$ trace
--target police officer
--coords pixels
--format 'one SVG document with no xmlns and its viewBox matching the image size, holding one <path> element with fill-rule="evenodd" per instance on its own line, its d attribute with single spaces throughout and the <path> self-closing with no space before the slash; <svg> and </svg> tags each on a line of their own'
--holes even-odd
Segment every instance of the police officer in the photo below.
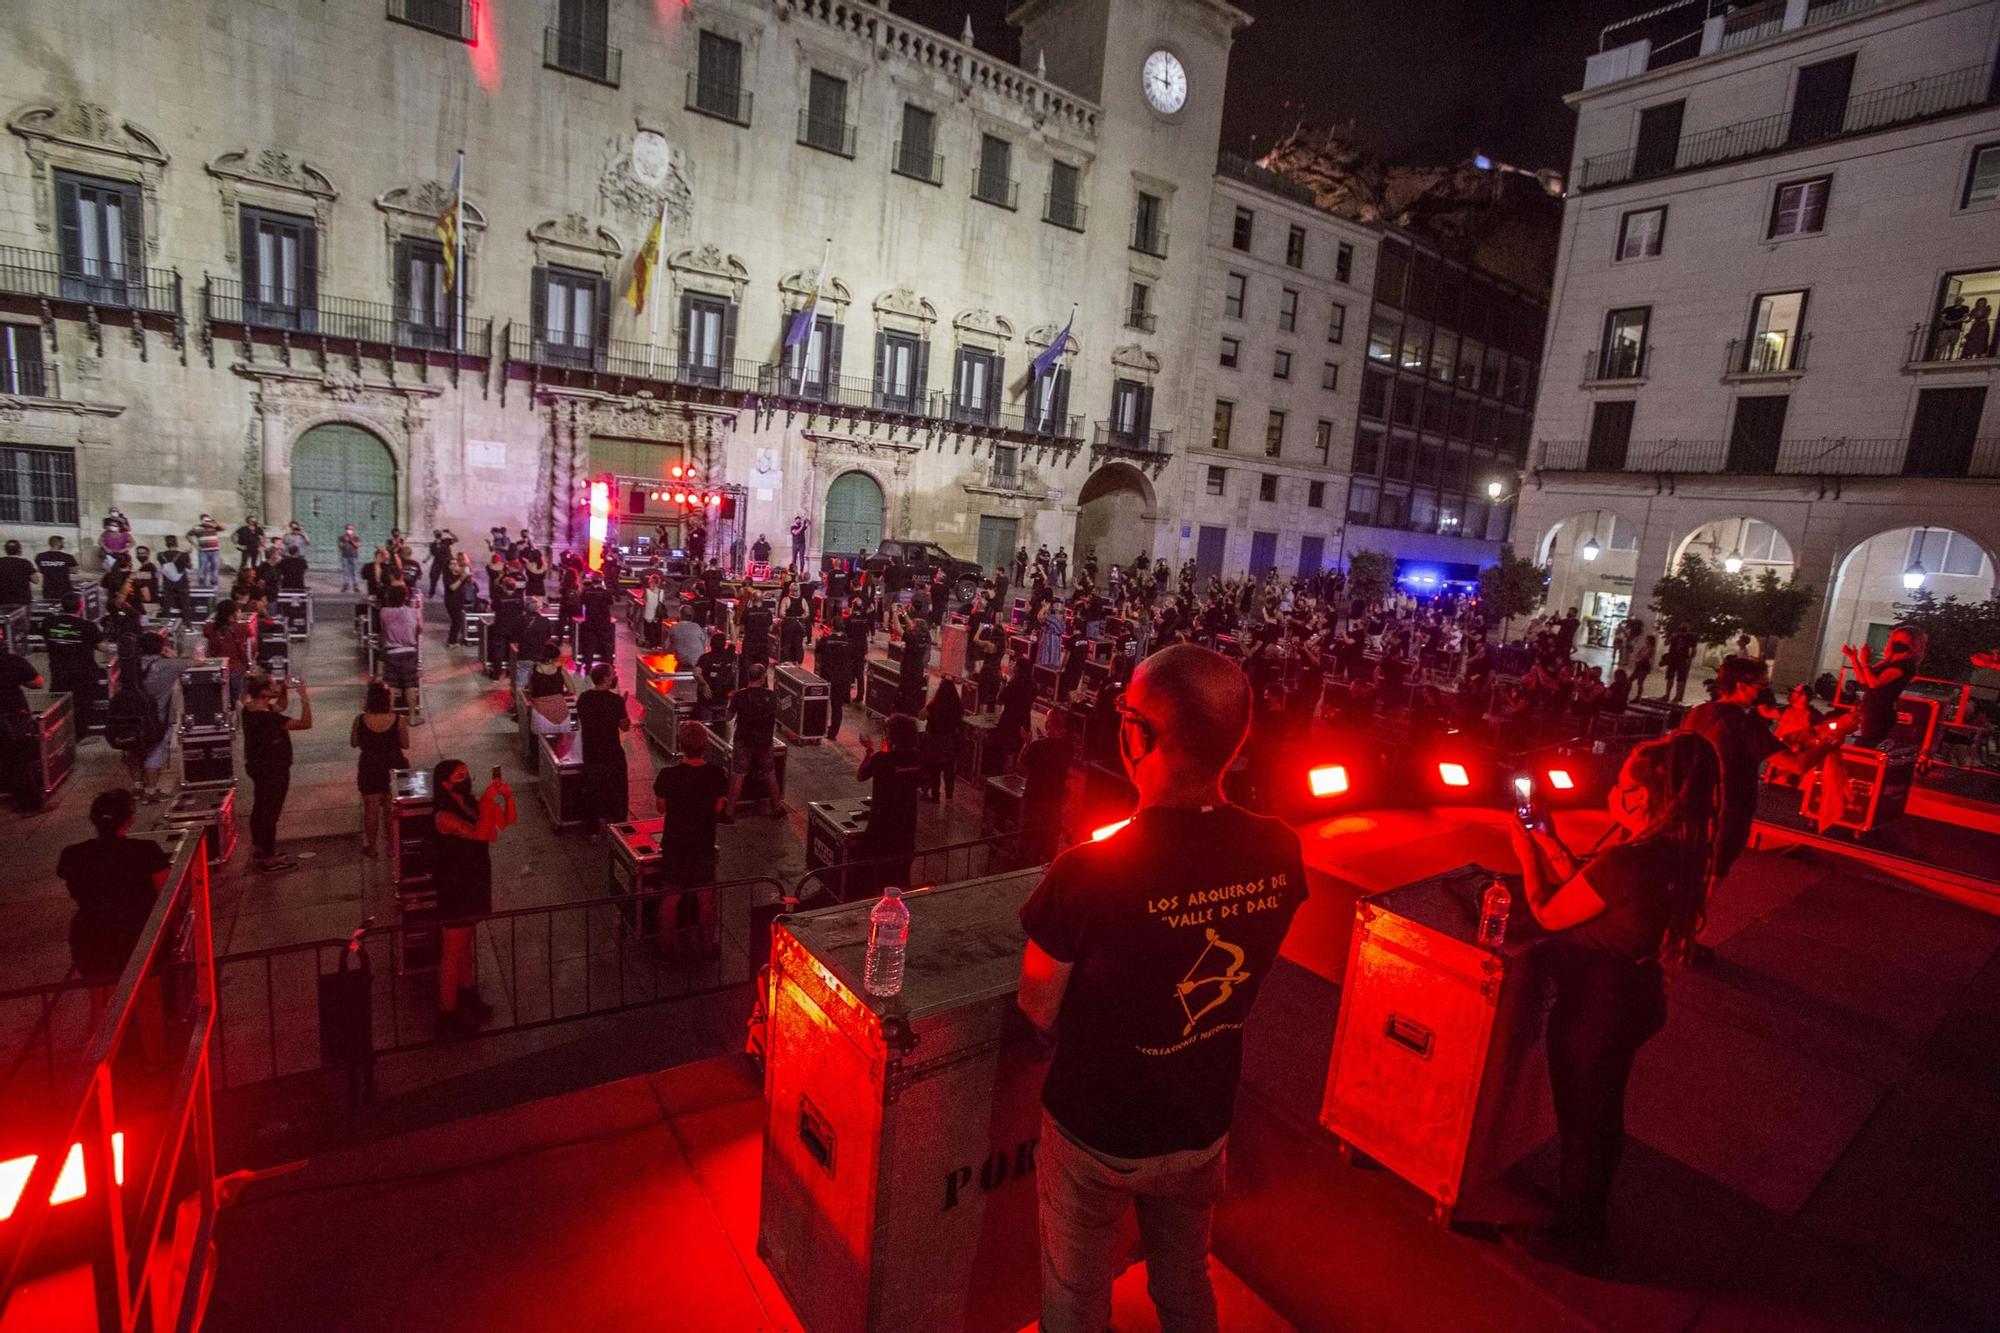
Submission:
<svg viewBox="0 0 2000 1333">
<path fill-rule="evenodd" d="M 87 732 L 92 722 L 94 708 L 100 697 L 98 649 L 106 638 L 98 624 L 82 615 L 84 600 L 81 594 L 73 592 L 63 598 L 61 612 L 47 620 L 43 631 L 49 666 L 50 689 L 72 695 L 73 714 L 79 733 Z"/>
</svg>

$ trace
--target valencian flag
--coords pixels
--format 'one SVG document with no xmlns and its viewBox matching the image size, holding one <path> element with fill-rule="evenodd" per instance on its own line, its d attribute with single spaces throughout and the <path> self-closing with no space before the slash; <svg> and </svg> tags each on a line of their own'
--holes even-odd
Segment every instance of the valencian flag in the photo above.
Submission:
<svg viewBox="0 0 2000 1333">
<path fill-rule="evenodd" d="M 654 219 L 649 233 L 636 256 L 631 279 L 626 296 L 635 313 L 643 313 L 650 294 L 653 277 L 659 262 L 663 240 L 664 211 L 661 216 Z"/>
<path fill-rule="evenodd" d="M 443 248 L 444 286 L 447 293 L 454 288 L 463 209 L 463 153 L 458 159 L 451 191 L 452 203 L 436 220 L 435 229 Z"/>
<path fill-rule="evenodd" d="M 1035 382 L 1054 368 L 1066 349 L 1074 319 L 1075 308 L 1074 304 L 1070 317 L 1062 329 L 1033 361 L 1030 368 L 1030 383 Z"/>
</svg>

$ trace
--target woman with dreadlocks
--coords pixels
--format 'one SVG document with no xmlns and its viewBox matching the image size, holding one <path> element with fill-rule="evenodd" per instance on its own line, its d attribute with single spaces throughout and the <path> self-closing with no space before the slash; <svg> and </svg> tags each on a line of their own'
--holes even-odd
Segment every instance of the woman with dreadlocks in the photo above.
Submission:
<svg viewBox="0 0 2000 1333">
<path fill-rule="evenodd" d="M 1551 1257 L 1579 1268 L 1595 1264 L 1608 1244 L 1608 1209 L 1612 1183 L 1623 1150 L 1626 1087 L 1637 1050 L 1665 1025 L 1665 969 L 1685 961 L 1703 924 L 1713 877 L 1720 776 L 1715 750 L 1699 736 L 1683 733 L 1641 744 L 1627 759 L 1607 800 L 1617 841 L 1580 861 L 1548 830 L 1528 831 L 1510 821 L 1529 907 L 1541 926 L 1556 934 L 1545 952 L 1557 991 L 1547 1030 L 1548 1063 L 1561 1148 L 1558 1214 L 1548 1239 Z"/>
</svg>

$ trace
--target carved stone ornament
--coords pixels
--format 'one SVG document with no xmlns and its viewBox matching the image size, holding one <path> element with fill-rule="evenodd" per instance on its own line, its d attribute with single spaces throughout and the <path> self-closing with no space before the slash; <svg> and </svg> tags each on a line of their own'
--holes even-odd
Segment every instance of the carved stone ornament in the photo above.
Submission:
<svg viewBox="0 0 2000 1333">
<path fill-rule="evenodd" d="M 280 149 L 266 147 L 253 157 L 246 148 L 223 153 L 206 164 L 205 170 L 218 182 L 225 259 L 233 266 L 238 262 L 240 245 L 239 207 L 244 204 L 313 217 L 318 238 L 319 273 L 324 277 L 331 269 L 331 222 L 339 191 L 321 169 Z"/>
<path fill-rule="evenodd" d="M 818 274 L 802 270 L 785 275 L 779 282 L 779 290 L 784 296 L 799 298 L 801 303 L 811 297 L 813 280 Z M 850 289 L 836 277 L 830 275 L 820 293 L 820 301 L 844 307 L 850 304 L 852 300 Z"/>
<path fill-rule="evenodd" d="M 1026 333 L 1024 340 L 1029 347 L 1041 349 L 1046 349 L 1061 330 L 1061 326 L 1050 323 L 1037 326 Z M 1065 354 L 1081 354 L 1081 344 L 1072 332 L 1065 342 Z"/>
<path fill-rule="evenodd" d="M 672 252 L 667 265 L 682 289 L 706 291 L 727 295 L 733 300 L 740 301 L 748 282 L 749 272 L 743 261 L 733 254 L 725 255 L 716 245 L 708 244 Z"/>
<path fill-rule="evenodd" d="M 22 139 L 31 165 L 36 226 L 43 233 L 53 233 L 57 224 L 53 170 L 72 170 L 137 182 L 142 191 L 144 227 L 148 254 L 159 253 L 159 189 L 169 157 L 156 138 L 136 123 L 116 117 L 99 104 L 78 101 L 58 105 L 32 104 L 18 109 L 8 121 L 10 131 Z"/>
<path fill-rule="evenodd" d="M 1113 365 L 1120 368 L 1135 370 L 1155 375 L 1161 369 L 1161 361 L 1157 356 L 1135 344 L 1128 344 L 1116 348 L 1111 356 Z"/>
<path fill-rule="evenodd" d="M 997 315 L 985 308 L 961 311 L 952 322 L 952 327 L 961 334 L 977 334 L 1003 342 L 1012 340 L 1014 333 L 1013 325 L 1005 317 Z"/>
<path fill-rule="evenodd" d="M 593 223 L 581 214 L 569 213 L 562 217 L 545 220 L 530 228 L 528 235 L 539 267 L 554 263 L 608 275 L 616 268 L 627 248 L 617 233 Z"/>
<path fill-rule="evenodd" d="M 872 307 L 878 317 L 886 316 L 891 318 L 885 323 L 892 323 L 897 319 L 910 321 L 919 327 L 913 330 L 928 337 L 928 326 L 937 322 L 939 313 L 931 303 L 918 296 L 908 286 L 897 286 L 876 297 Z"/>
<path fill-rule="evenodd" d="M 658 130 L 641 124 L 629 140 L 621 136 L 608 141 L 597 187 L 600 210 L 634 222 L 644 219 L 647 226 L 665 210 L 669 229 L 684 230 L 690 225 L 693 193 L 685 173 L 685 152 L 673 149 L 665 135 Z"/>
</svg>

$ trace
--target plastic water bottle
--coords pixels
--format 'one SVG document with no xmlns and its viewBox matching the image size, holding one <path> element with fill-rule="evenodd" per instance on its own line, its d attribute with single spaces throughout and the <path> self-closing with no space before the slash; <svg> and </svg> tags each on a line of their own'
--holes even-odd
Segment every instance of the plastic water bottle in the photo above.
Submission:
<svg viewBox="0 0 2000 1333">
<path fill-rule="evenodd" d="M 865 961 L 864 988 L 874 996 L 892 996 L 900 992 L 903 980 L 910 920 L 910 913 L 899 888 L 890 886 L 871 910 L 868 947 Z"/>
<path fill-rule="evenodd" d="M 1504 943 L 1511 906 L 1511 894 L 1503 878 L 1495 876 L 1482 896 L 1477 941 L 1483 946 L 1497 949 Z"/>
</svg>

